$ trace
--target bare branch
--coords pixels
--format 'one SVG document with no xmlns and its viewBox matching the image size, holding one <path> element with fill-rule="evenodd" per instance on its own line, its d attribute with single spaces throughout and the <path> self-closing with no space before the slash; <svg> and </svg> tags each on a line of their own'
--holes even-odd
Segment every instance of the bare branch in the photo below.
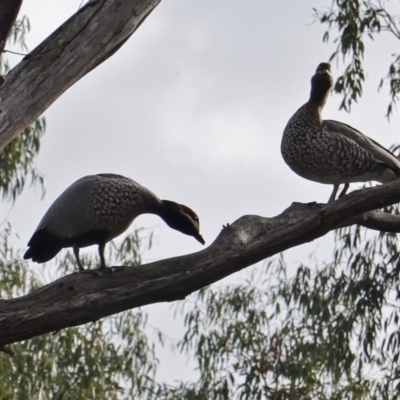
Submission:
<svg viewBox="0 0 400 400">
<path fill-rule="evenodd" d="M 0 90 L 1 103 L 0 118 L 0 150 L 26 127 L 38 117 L 64 92 L 72 85 L 89 72 L 116 52 L 136 30 L 161 0 L 91 0 L 27 56 L 8 74 L 6 83 Z"/>
<path fill-rule="evenodd" d="M 84 324 L 129 309 L 153 303 L 183 299 L 189 294 L 257 262 L 287 249 L 313 240 L 334 229 L 344 222 L 362 213 L 400 202 L 400 180 L 388 184 L 356 191 L 335 202 L 326 205 L 294 203 L 281 214 L 273 218 L 247 215 L 242 217 L 224 229 L 214 242 L 206 249 L 196 253 L 117 271 L 115 275 L 105 274 L 99 277 L 88 274 L 71 274 L 45 286 L 38 290 L 20 298 L 0 301 L 0 346 L 64 328 Z"/>
</svg>

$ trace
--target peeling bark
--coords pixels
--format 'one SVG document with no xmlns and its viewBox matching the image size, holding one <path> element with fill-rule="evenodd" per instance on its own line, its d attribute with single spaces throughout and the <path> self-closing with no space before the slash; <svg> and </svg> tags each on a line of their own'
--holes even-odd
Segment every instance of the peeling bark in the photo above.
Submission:
<svg viewBox="0 0 400 400">
<path fill-rule="evenodd" d="M 95 276 L 90 273 L 68 275 L 37 290 L 23 297 L 0 301 L 0 346 L 16 342 L 47 333 L 69 327 L 84 324 L 129 309 L 153 303 L 183 299 L 189 294 L 268 257 L 290 248 L 313 240 L 324 235 L 342 224 L 363 213 L 400 202 L 400 180 L 383 185 L 353 192 L 335 202 L 325 205 L 314 203 L 306 204 L 294 203 L 280 215 L 270 218 L 251 215 L 244 216 L 225 228 L 209 247 L 199 252 L 143 265 L 118 269 L 114 275 L 106 274 Z"/>
</svg>

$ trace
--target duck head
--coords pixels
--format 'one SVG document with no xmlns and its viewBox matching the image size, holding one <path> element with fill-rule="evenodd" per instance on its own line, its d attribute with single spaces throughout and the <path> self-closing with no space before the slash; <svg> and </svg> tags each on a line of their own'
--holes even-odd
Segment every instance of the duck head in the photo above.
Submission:
<svg viewBox="0 0 400 400">
<path fill-rule="evenodd" d="M 197 215 L 193 210 L 186 206 L 181 204 L 176 203 L 172 201 L 166 200 L 162 200 L 163 205 L 163 209 L 160 215 L 162 219 L 166 222 L 168 226 L 183 233 L 187 235 L 192 236 L 202 244 L 206 244 L 204 240 L 200 233 L 199 223 L 199 219 Z"/>
<path fill-rule="evenodd" d="M 320 103 L 323 105 L 327 98 L 328 94 L 331 89 L 333 85 L 333 79 L 331 71 L 331 64 L 324 62 L 318 65 L 316 72 L 313 76 L 311 80 L 311 87 L 312 85 L 311 91 L 310 100 Z"/>
</svg>

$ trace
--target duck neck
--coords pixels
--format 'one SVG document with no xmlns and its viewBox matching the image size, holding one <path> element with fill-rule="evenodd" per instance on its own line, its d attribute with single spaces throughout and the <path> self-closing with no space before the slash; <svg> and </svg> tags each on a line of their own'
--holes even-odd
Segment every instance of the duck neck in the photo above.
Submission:
<svg viewBox="0 0 400 400">
<path fill-rule="evenodd" d="M 316 108 L 318 108 L 320 112 L 321 112 L 327 101 L 329 92 L 329 88 L 327 91 L 326 88 L 325 88 L 317 86 L 313 86 L 311 90 L 310 97 L 308 103 L 309 104 Z"/>
<path fill-rule="evenodd" d="M 293 117 L 294 122 L 298 119 L 305 121 L 307 121 L 307 123 L 318 124 L 318 125 L 322 123 L 322 117 L 323 103 L 322 105 L 318 102 L 310 100 L 299 108 L 295 115 Z"/>
<path fill-rule="evenodd" d="M 161 200 L 154 206 L 154 211 L 152 212 L 156 214 L 161 218 L 170 226 L 170 222 L 175 220 L 178 216 L 177 207 L 176 209 L 177 203 L 167 200 Z"/>
<path fill-rule="evenodd" d="M 163 201 L 164 200 L 160 200 L 160 202 L 154 205 L 153 212 L 155 214 L 156 214 L 165 221 L 166 214 L 167 216 L 168 214 L 168 208 Z"/>
<path fill-rule="evenodd" d="M 180 218 L 180 215 L 175 206 L 176 204 L 177 203 L 167 200 L 161 200 L 157 209 L 155 213 L 161 218 L 163 219 L 166 224 L 170 227 L 174 229 L 178 229 L 176 227 L 179 222 Z"/>
</svg>

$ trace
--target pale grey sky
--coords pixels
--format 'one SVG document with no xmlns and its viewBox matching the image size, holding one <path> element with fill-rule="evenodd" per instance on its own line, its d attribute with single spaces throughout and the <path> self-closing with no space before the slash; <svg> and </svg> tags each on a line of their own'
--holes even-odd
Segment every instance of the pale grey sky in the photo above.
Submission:
<svg viewBox="0 0 400 400">
<path fill-rule="evenodd" d="M 163 0 L 132 38 L 111 58 L 72 87 L 46 111 L 47 129 L 36 164 L 46 177 L 46 197 L 41 200 L 39 191 L 26 190 L 11 211 L 9 218 L 21 239 L 19 245 L 24 247 L 44 213 L 57 196 L 71 183 L 84 175 L 106 172 L 117 173 L 131 177 L 163 198 L 183 203 L 194 209 L 200 217 L 201 229 L 207 245 L 211 244 L 224 224 L 231 223 L 244 214 L 255 214 L 271 217 L 280 213 L 294 201 L 308 202 L 312 201 L 327 202 L 332 187 L 307 181 L 294 174 L 283 162 L 280 152 L 281 135 L 288 119 L 308 98 L 311 78 L 318 63 L 328 60 L 334 48 L 334 44 L 324 44 L 321 39 L 327 27 L 313 22 L 312 7 L 330 7 L 331 1 L 211 0 Z M 376 93 L 379 80 L 386 72 L 395 44 L 387 35 L 369 45 L 366 63 L 369 78 L 362 101 L 348 114 L 338 109 L 341 100 L 338 95 L 331 96 L 323 116 L 348 123 L 387 146 L 398 140 L 398 115 L 388 124 L 384 117 L 388 100 L 386 88 L 381 94 Z M 79 8 L 81 0 L 32 0 L 24 2 L 21 13 L 29 16 L 32 28 L 27 41 L 31 50 Z M 141 216 L 132 227 L 145 227 L 155 231 L 156 238 L 152 249 L 144 254 L 144 261 L 151 261 L 197 251 L 203 248 L 194 239 L 169 229 L 157 216 Z M 159 326 L 171 336 L 178 337 L 180 329 L 168 304 L 145 307 L 151 314 L 151 324 Z M 288 252 L 288 259 L 306 261 L 307 254 L 319 247 L 329 254 L 332 241 L 331 236 Z M 178 361 L 175 369 L 162 370 L 160 376 L 171 381 L 187 374 L 187 367 Z M 333 65 L 333 73 L 336 77 L 343 69 L 343 65 Z M 31 268 L 38 269 L 46 267 L 32 263 Z M 5 216 L 10 206 L 3 206 Z"/>
</svg>

